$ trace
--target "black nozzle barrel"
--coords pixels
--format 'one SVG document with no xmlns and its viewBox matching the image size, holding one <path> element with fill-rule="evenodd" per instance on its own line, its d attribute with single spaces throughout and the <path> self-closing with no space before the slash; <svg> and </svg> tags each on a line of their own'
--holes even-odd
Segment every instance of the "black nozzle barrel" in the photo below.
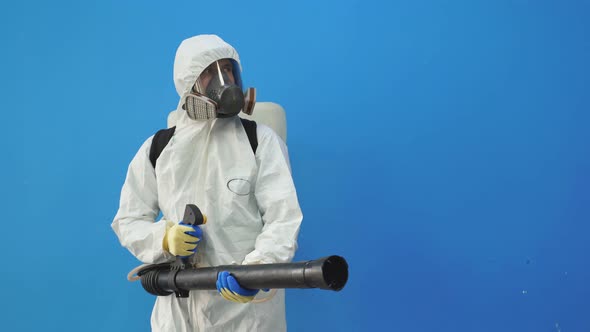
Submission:
<svg viewBox="0 0 590 332">
<path fill-rule="evenodd" d="M 348 265 L 345 259 L 339 256 L 330 256 L 315 260 L 303 262 L 291 263 L 249 265 L 229 265 L 179 270 L 172 270 L 164 268 L 150 270 L 143 273 L 138 273 L 141 277 L 142 284 L 147 291 L 155 295 L 167 295 L 173 292 L 192 290 L 215 290 L 218 272 L 229 271 L 243 287 L 254 289 L 261 289 L 268 288 L 272 289 L 291 288 L 318 288 L 328 290 L 339 291 L 344 287 L 348 279 Z"/>
</svg>

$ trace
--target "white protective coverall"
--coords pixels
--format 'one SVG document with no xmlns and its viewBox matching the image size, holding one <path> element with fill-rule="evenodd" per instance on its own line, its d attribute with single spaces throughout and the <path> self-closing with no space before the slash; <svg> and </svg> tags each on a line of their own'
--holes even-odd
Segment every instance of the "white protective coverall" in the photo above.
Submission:
<svg viewBox="0 0 590 332">
<path fill-rule="evenodd" d="M 174 135 L 159 157 L 154 171 L 149 159 L 152 137 L 148 138 L 131 161 L 121 195 L 119 209 L 111 225 L 123 246 L 143 263 L 159 263 L 173 261 L 174 257 L 161 248 L 167 221 L 180 222 L 187 203 L 196 204 L 208 218 L 207 224 L 202 226 L 203 238 L 199 243 L 196 257 L 200 267 L 233 264 L 280 263 L 291 261 L 294 255 L 302 216 L 291 174 L 287 148 L 281 138 L 267 126 L 257 124 L 258 147 L 255 155 L 238 117 L 200 121 L 190 120 L 179 102 L 177 127 Z M 286 331 L 284 290 L 279 290 L 269 302 L 241 304 L 225 300 L 215 291 L 191 291 L 188 298 L 177 298 L 173 295 L 157 297 L 151 319 L 152 331 Z M 177 51 L 174 66 L 174 82 L 180 97 L 188 93 L 202 71 L 212 62 L 224 58 L 231 58 L 239 62 L 238 53 L 229 45 L 215 35 L 200 35 L 183 41 Z M 156 222 L 160 209 L 164 217 Z"/>
</svg>

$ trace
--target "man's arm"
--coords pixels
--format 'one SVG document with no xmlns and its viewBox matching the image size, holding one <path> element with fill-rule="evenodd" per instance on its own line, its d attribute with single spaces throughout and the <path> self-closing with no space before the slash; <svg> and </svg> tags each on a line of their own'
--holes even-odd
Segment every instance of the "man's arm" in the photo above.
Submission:
<svg viewBox="0 0 590 332">
<path fill-rule="evenodd" d="M 154 169 L 149 159 L 149 154 L 152 138 L 151 136 L 141 147 L 129 165 L 126 179 L 121 192 L 120 207 L 111 225 L 119 239 L 120 243 L 130 251 L 136 258 L 145 263 L 160 263 L 169 261 L 174 257 L 162 248 L 163 237 L 166 232 L 167 221 L 154 222 L 159 212 L 156 177 Z"/>
<path fill-rule="evenodd" d="M 287 149 L 285 144 L 278 135 L 269 128 L 263 125 L 257 127 L 259 144 L 257 149 L 256 158 L 259 168 L 255 189 L 255 195 L 262 217 L 264 225 L 261 234 L 256 238 L 255 250 L 246 256 L 243 264 L 274 263 L 291 262 L 297 248 L 297 238 L 303 216 L 298 201 L 294 184 L 292 179 Z"/>
</svg>

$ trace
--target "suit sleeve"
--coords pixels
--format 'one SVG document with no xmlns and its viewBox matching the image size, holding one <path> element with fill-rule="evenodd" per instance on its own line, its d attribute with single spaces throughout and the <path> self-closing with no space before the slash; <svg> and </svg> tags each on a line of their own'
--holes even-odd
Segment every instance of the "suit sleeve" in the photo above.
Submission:
<svg viewBox="0 0 590 332">
<path fill-rule="evenodd" d="M 149 153 L 152 138 L 150 137 L 141 147 L 129 165 L 125 181 L 121 192 L 119 209 L 111 225 L 121 244 L 126 248 L 138 259 L 144 263 L 150 264 L 171 261 L 174 257 L 163 249 L 162 243 L 166 228 L 166 220 L 155 221 L 159 213 L 157 186 L 155 171 L 149 159 Z"/>
<path fill-rule="evenodd" d="M 263 221 L 263 228 L 256 240 L 254 250 L 246 256 L 243 264 L 258 264 L 291 262 L 297 248 L 297 239 L 303 216 L 299 205 L 295 187 L 292 178 L 287 148 L 281 138 L 269 128 L 263 125 L 258 125 L 257 132 L 259 142 L 256 154 L 256 158 L 259 168 L 255 188 L 255 195 Z"/>
</svg>

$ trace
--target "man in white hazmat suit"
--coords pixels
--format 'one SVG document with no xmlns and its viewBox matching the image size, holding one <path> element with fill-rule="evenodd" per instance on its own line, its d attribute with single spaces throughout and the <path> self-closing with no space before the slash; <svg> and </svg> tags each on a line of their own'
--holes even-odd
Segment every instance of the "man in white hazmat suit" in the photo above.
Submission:
<svg viewBox="0 0 590 332">
<path fill-rule="evenodd" d="M 238 81 L 241 68 L 238 55 L 234 48 L 215 35 L 200 35 L 183 41 L 177 51 L 174 66 L 174 81 L 176 89 L 181 98 L 177 108 L 178 118 L 174 134 L 160 155 L 155 168 L 150 162 L 149 155 L 152 137 L 148 138 L 131 161 L 121 195 L 120 206 L 112 226 L 122 245 L 144 263 L 160 263 L 173 261 L 176 257 L 168 251 L 172 242 L 166 239 L 182 218 L 186 204 L 196 204 L 207 216 L 207 223 L 201 226 L 196 253 L 190 258 L 202 267 L 235 264 L 260 264 L 289 262 L 293 259 L 302 216 L 291 175 L 287 149 L 281 138 L 268 127 L 258 123 L 256 131 L 258 146 L 254 154 L 239 116 L 229 116 L 204 119 L 192 113 L 186 98 L 208 87 L 201 77 L 214 64 L 229 60 L 233 66 L 232 78 L 224 77 L 228 80 Z M 178 298 L 174 295 L 158 296 L 152 313 L 151 324 L 153 331 L 286 331 L 284 290 L 278 290 L 272 300 L 262 303 L 237 303 L 228 300 L 217 291 L 198 290 L 190 292 L 189 298 Z M 160 221 L 155 220 L 161 210 L 163 217 Z M 217 71 L 221 74 L 224 69 L 217 65 Z"/>
</svg>

